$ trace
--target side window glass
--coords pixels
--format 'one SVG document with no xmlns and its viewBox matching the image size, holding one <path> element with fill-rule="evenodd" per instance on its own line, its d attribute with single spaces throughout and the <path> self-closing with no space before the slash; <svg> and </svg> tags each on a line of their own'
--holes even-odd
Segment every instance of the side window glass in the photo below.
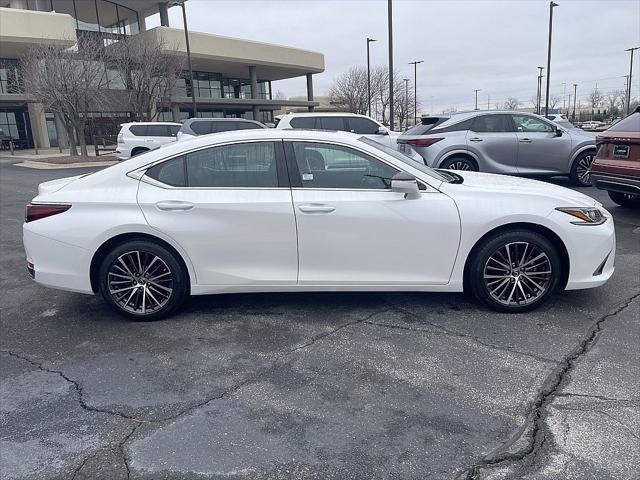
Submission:
<svg viewBox="0 0 640 480">
<path fill-rule="evenodd" d="M 316 127 L 316 118 L 312 117 L 301 117 L 297 118 L 293 118 L 290 122 L 291 127 L 297 129 L 314 129 L 320 127 Z"/>
<path fill-rule="evenodd" d="M 550 133 L 554 131 L 553 127 L 544 120 L 529 116 L 525 115 L 512 115 L 513 120 L 515 124 L 516 130 L 519 132 L 526 132 L 531 133 L 535 132 L 546 133 Z"/>
<path fill-rule="evenodd" d="M 177 125 L 170 125 L 169 128 L 171 137 L 172 136 L 177 136 L 177 135 L 181 128 L 181 126 Z"/>
<path fill-rule="evenodd" d="M 320 128 L 326 130 L 330 130 L 341 131 L 346 130 L 344 119 L 343 117 L 317 117 L 320 121 Z"/>
<path fill-rule="evenodd" d="M 358 151 L 337 145 L 307 142 L 294 142 L 294 152 L 297 165 L 301 176 L 303 188 L 373 189 L 391 189 L 391 180 L 398 170 L 378 160 Z"/>
<path fill-rule="evenodd" d="M 214 187 L 243 188 L 278 187 L 275 146 L 273 142 L 255 142 L 214 147 L 187 154 L 186 158 L 187 166 L 187 183 L 189 187 Z"/>
<path fill-rule="evenodd" d="M 162 137 L 169 136 L 168 131 L 168 127 L 165 125 L 148 125 L 147 128 L 147 136 Z"/>
<path fill-rule="evenodd" d="M 147 125 L 133 125 L 129 127 L 129 130 L 133 135 L 138 136 L 146 136 L 147 134 Z"/>
<path fill-rule="evenodd" d="M 199 122 L 195 122 L 191 123 L 190 128 L 191 126 L 192 131 L 199 135 L 203 135 L 206 134 L 211 133 L 211 122 L 203 121 L 197 121 Z"/>
<path fill-rule="evenodd" d="M 349 126 L 349 130 L 355 133 L 364 135 L 371 134 L 376 134 L 380 127 L 374 122 L 368 119 L 360 117 L 353 117 L 348 119 Z"/>
<path fill-rule="evenodd" d="M 186 186 L 184 162 L 184 156 L 180 156 L 166 161 L 156 165 L 147 170 L 145 175 L 151 178 L 170 186 L 182 187 Z"/>
<path fill-rule="evenodd" d="M 504 119 L 502 115 L 483 115 L 474 119 L 472 127 L 472 131 L 476 132 L 485 133 L 498 133 L 507 131 L 504 124 Z"/>
</svg>

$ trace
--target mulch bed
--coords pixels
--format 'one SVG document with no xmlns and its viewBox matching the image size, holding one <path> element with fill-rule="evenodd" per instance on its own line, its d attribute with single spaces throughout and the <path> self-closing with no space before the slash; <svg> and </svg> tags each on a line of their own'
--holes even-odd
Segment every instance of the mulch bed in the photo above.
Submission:
<svg viewBox="0 0 640 480">
<path fill-rule="evenodd" d="M 28 161 L 33 162 L 45 163 L 58 164 L 63 164 L 86 163 L 95 162 L 116 161 L 115 155 L 104 155 L 97 157 L 93 156 L 87 157 L 64 155 L 54 157 L 30 158 L 29 157 Z"/>
</svg>

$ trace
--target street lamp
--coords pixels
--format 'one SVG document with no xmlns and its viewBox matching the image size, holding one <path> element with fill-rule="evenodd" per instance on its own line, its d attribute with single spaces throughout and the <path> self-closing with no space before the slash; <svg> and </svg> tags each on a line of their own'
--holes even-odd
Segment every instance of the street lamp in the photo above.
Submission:
<svg viewBox="0 0 640 480">
<path fill-rule="evenodd" d="M 632 84 L 632 77 L 633 57 L 634 51 L 640 49 L 640 47 L 635 47 L 624 50 L 630 52 L 630 67 L 628 80 L 627 97 L 627 109 L 626 113 L 629 114 L 630 112 L 630 108 Z"/>
<path fill-rule="evenodd" d="M 536 113 L 541 115 L 541 107 L 542 83 L 542 71 L 544 70 L 544 66 L 538 66 L 539 71 L 538 80 L 537 101 Z"/>
<path fill-rule="evenodd" d="M 367 87 L 368 109 L 368 116 L 371 117 L 371 92 L 370 69 L 370 43 L 377 41 L 374 39 L 366 37 L 367 53 Z"/>
<path fill-rule="evenodd" d="M 480 89 L 476 89 L 474 90 L 475 94 L 475 110 L 479 110 L 478 107 L 478 92 L 482 90 Z"/>
<path fill-rule="evenodd" d="M 553 12 L 553 8 L 559 5 L 552 1 L 550 1 L 549 6 L 549 21 L 548 44 L 547 69 L 546 86 L 545 109 L 545 117 L 549 118 L 548 117 L 549 101 L 550 77 L 551 48 L 552 38 L 552 30 Z"/>
<path fill-rule="evenodd" d="M 390 130 L 394 131 L 394 79 L 393 56 L 393 33 L 392 28 L 393 24 L 392 17 L 392 0 L 388 0 L 388 33 L 389 75 L 389 95 L 390 117 Z"/>
<path fill-rule="evenodd" d="M 417 61 L 409 62 L 410 65 L 414 65 L 414 124 L 417 120 L 417 65 L 424 62 L 423 60 L 419 60 L 421 61 Z"/>
<path fill-rule="evenodd" d="M 575 123 L 576 117 L 576 107 L 577 91 L 577 87 L 578 85 L 574 83 L 573 85 L 574 87 L 574 95 L 573 114 L 573 120 Z"/>
<path fill-rule="evenodd" d="M 405 112 L 406 118 L 405 122 L 406 128 L 407 130 L 409 128 L 409 124 L 408 95 L 408 85 L 409 79 L 407 78 L 403 78 L 403 79 L 405 83 Z"/>
<path fill-rule="evenodd" d="M 190 78 L 191 88 L 191 97 L 192 101 L 193 117 L 197 117 L 197 106 L 195 96 L 195 88 L 191 56 L 189 37 L 186 12 L 184 1 L 174 1 L 170 3 L 169 2 L 168 6 L 181 6 L 182 10 L 183 18 L 183 22 L 185 34 L 185 41 L 187 53 L 188 65 Z"/>
</svg>

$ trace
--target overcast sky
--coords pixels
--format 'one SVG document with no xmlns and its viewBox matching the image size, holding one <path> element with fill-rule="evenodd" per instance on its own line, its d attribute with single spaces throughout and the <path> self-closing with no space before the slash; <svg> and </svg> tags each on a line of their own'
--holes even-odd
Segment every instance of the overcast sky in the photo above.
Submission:
<svg viewBox="0 0 640 480">
<path fill-rule="evenodd" d="M 418 95 L 424 112 L 439 111 L 449 107 L 468 109 L 474 107 L 474 89 L 481 89 L 478 100 L 486 108 L 488 94 L 492 105 L 512 95 L 528 105 L 536 92 L 537 66 L 546 66 L 549 2 L 545 0 L 394 0 L 394 65 L 401 76 L 413 78 L 413 66 L 406 64 L 413 60 L 425 60 L 418 68 Z M 326 71 L 314 76 L 315 95 L 326 95 L 335 77 L 354 65 L 366 66 L 366 36 L 378 39 L 371 46 L 372 65 L 388 65 L 387 22 L 387 0 L 190 0 L 186 3 L 189 26 L 191 30 L 280 44 L 317 51 L 325 55 Z M 573 89 L 572 84 L 578 82 L 578 98 L 586 102 L 588 94 L 596 85 L 605 92 L 624 88 L 629 68 L 629 53 L 624 49 L 640 46 L 640 0 L 555 0 L 561 6 L 554 8 L 554 21 L 551 77 L 551 92 L 562 97 L 566 86 L 566 100 Z M 287 97 L 306 94 L 306 81 L 303 77 L 274 83 L 273 91 L 282 90 Z M 633 95 L 640 95 L 640 56 L 637 50 L 634 59 Z M 180 8 L 170 8 L 170 25 L 178 29 L 182 24 Z"/>
</svg>

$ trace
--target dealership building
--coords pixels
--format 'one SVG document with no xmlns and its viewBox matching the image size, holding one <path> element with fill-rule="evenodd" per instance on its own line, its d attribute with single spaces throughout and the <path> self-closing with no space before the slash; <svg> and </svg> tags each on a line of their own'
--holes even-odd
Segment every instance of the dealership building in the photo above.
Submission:
<svg viewBox="0 0 640 480">
<path fill-rule="evenodd" d="M 139 35 L 149 37 L 170 48 L 167 54 L 187 55 L 185 30 L 169 27 L 168 8 L 180 2 L 152 0 L 0 0 L 0 139 L 10 137 L 18 147 L 34 147 L 67 146 L 66 132 L 60 119 L 20 89 L 19 58 L 35 45 L 52 44 L 72 48 L 80 35 L 98 35 L 112 42 L 124 36 Z M 198 32 L 188 31 L 194 83 L 192 90 L 190 74 L 186 72 L 179 78 L 173 96 L 163 100 L 157 111 L 157 119 L 178 121 L 193 116 L 191 91 L 196 99 L 197 117 L 240 117 L 271 121 L 274 111 L 287 107 L 312 110 L 318 105 L 313 96 L 313 74 L 324 72 L 324 56 L 319 53 L 301 49 Z M 84 136 L 91 142 L 96 136 L 116 135 L 120 124 L 133 117 L 126 104 L 110 103 L 109 111 L 99 110 L 89 113 L 89 126 Z M 272 81 L 306 76 L 307 98 L 298 100 L 275 100 L 272 96 Z M 147 30 L 146 20 L 152 16 L 159 16 L 161 25 Z M 108 86 L 115 90 L 125 88 L 121 83 Z"/>
</svg>

